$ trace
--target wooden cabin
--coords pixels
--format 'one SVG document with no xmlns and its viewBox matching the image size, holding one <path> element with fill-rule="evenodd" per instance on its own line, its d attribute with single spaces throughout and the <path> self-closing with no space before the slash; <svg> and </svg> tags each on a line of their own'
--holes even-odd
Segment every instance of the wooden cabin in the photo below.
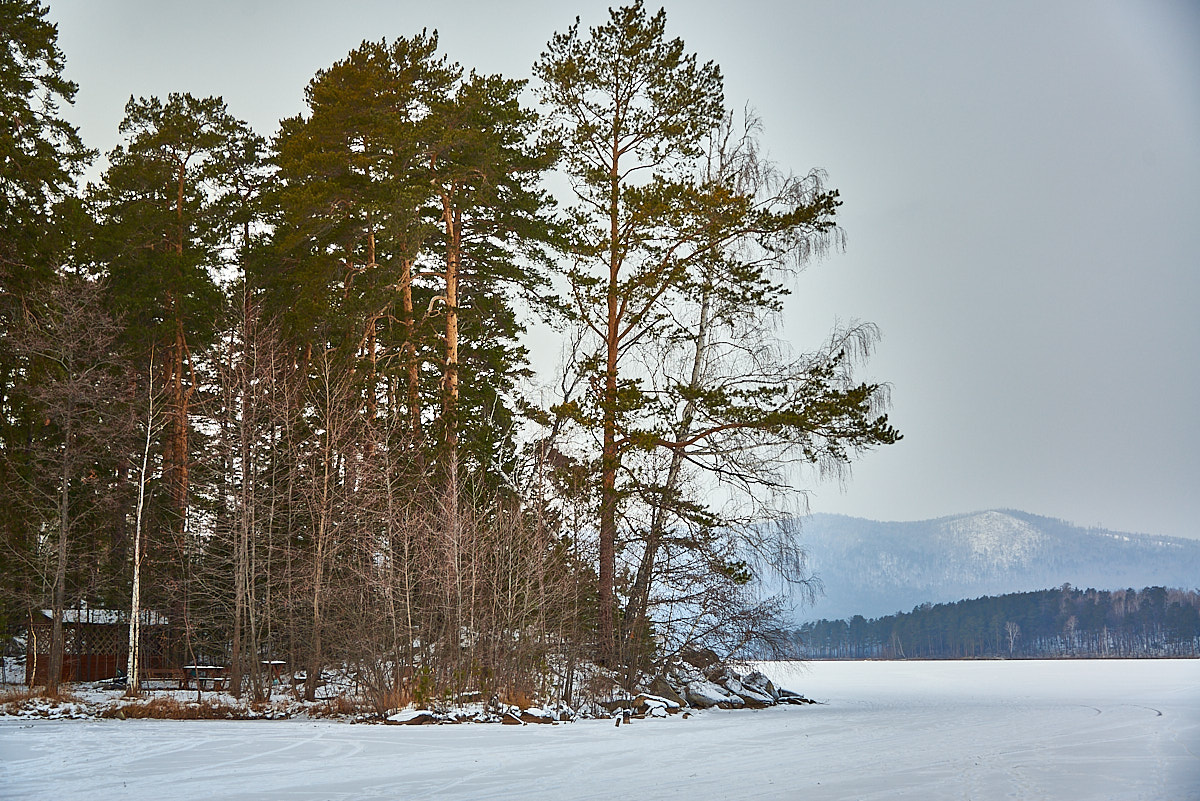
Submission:
<svg viewBox="0 0 1200 801">
<path fill-rule="evenodd" d="M 125 611 L 92 608 L 82 606 L 63 611 L 63 633 L 64 647 L 61 682 L 99 681 L 113 678 L 126 671 L 129 631 L 129 614 Z M 27 686 L 45 684 L 50 660 L 52 633 L 52 610 L 44 609 L 34 613 L 27 632 L 26 649 L 25 681 Z M 168 621 L 164 615 L 153 611 L 142 612 L 140 665 L 147 669 L 163 668 L 173 663 Z"/>
</svg>

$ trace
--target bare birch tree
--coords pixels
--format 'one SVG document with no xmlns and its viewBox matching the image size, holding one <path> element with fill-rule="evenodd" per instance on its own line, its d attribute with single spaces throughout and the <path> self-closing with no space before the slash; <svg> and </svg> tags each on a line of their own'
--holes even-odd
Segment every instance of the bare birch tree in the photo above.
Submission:
<svg viewBox="0 0 1200 801">
<path fill-rule="evenodd" d="M 144 548 L 143 531 L 145 516 L 146 487 L 150 477 L 152 449 L 155 430 L 160 424 L 161 405 L 158 401 L 153 373 L 154 360 L 152 355 L 149 363 L 146 387 L 145 417 L 142 422 L 145 434 L 140 455 L 140 464 L 136 472 L 138 485 L 134 519 L 134 537 L 132 545 L 132 566 L 129 635 L 126 664 L 126 695 L 139 696 L 141 691 L 140 669 L 141 665 L 141 623 L 142 619 L 141 596 L 142 557 Z"/>
</svg>

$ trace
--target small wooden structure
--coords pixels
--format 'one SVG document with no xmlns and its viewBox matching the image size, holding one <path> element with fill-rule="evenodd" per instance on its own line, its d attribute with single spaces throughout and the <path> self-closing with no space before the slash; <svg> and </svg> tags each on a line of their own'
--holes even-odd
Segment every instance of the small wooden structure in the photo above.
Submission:
<svg viewBox="0 0 1200 801">
<path fill-rule="evenodd" d="M 126 669 L 129 632 L 129 614 L 125 611 L 92 608 L 82 606 L 63 611 L 63 655 L 61 681 L 96 681 L 113 678 Z M 44 609 L 34 613 L 28 629 L 26 647 L 25 681 L 27 686 L 45 684 L 50 661 L 52 633 L 52 610 Z M 144 611 L 141 617 L 141 666 L 146 669 L 166 667 L 176 661 L 171 658 L 171 641 L 166 616 L 153 611 Z"/>
</svg>

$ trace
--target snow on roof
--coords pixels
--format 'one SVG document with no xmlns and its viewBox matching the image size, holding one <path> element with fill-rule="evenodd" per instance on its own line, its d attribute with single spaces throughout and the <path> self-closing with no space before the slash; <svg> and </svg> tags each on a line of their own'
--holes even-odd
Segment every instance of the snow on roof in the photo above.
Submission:
<svg viewBox="0 0 1200 801">
<path fill-rule="evenodd" d="M 63 622 L 70 624 L 114 625 L 127 623 L 129 619 L 129 613 L 125 610 L 120 610 L 92 608 L 82 604 L 77 608 L 63 609 Z M 169 622 L 167 616 L 155 610 L 141 610 L 140 617 L 143 625 L 165 625 Z M 48 618 L 53 618 L 53 609 L 41 609 L 42 613 Z"/>
</svg>

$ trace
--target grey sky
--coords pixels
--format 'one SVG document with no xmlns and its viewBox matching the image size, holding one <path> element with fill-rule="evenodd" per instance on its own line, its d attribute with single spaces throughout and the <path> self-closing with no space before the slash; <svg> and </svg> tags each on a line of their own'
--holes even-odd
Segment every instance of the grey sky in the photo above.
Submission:
<svg viewBox="0 0 1200 801">
<path fill-rule="evenodd" d="M 907 438 L 860 461 L 844 493 L 831 484 L 814 486 L 812 509 L 884 519 L 917 519 L 993 507 L 1013 507 L 1082 524 L 1179 536 L 1200 536 L 1200 8 L 1186 0 L 970 3 L 954 2 L 750 2 L 674 2 L 667 5 L 669 32 L 724 69 L 729 105 L 751 104 L 763 118 L 771 157 L 797 172 L 820 166 L 843 195 L 848 250 L 811 267 L 798 281 L 784 327 L 795 348 L 815 345 L 837 319 L 876 321 L 885 338 L 865 374 L 893 384 L 893 420 Z M 92 147 L 112 148 L 127 97 L 182 91 L 224 95 L 232 112 L 270 136 L 279 118 L 301 112 L 304 86 L 315 71 L 341 57 L 360 42 L 438 28 L 444 52 L 467 67 L 524 78 L 547 40 L 580 15 L 585 26 L 606 19 L 604 2 L 210 2 L 49 0 L 72 78 L 81 85 L 75 108 L 65 111 Z"/>
</svg>

